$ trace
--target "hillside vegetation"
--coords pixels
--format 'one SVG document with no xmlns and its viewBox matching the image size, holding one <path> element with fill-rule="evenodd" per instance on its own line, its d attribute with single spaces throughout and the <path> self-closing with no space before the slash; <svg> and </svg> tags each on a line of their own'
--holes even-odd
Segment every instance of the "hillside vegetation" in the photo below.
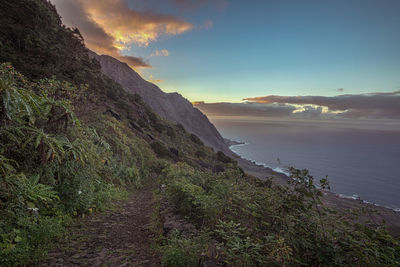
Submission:
<svg viewBox="0 0 400 267">
<path fill-rule="evenodd" d="M 320 201 L 321 191 L 315 187 L 313 177 L 306 171 L 292 170 L 291 186 L 279 186 L 270 181 L 263 182 L 245 174 L 233 159 L 204 145 L 198 137 L 185 131 L 183 127 L 162 119 L 149 108 L 139 95 L 126 93 L 121 86 L 101 73 L 99 63 L 89 57 L 79 30 L 64 28 L 53 6 L 46 0 L 3 0 L 0 9 L 0 219 L 0 265 L 8 266 L 30 264 L 40 261 L 56 241 L 63 237 L 68 225 L 78 217 L 107 209 L 115 199 L 123 199 L 133 187 L 139 190 L 151 177 L 155 177 L 160 188 L 156 200 L 170 206 L 196 229 L 190 232 L 181 231 L 159 232 L 158 243 L 164 266 L 228 265 L 239 266 L 309 266 L 396 266 L 400 265 L 400 244 L 382 228 L 354 223 L 355 218 L 324 206 Z M 163 211 L 159 204 L 154 220 L 162 224 L 157 217 Z M 322 181 L 323 188 L 327 186 L 326 181 Z"/>
</svg>

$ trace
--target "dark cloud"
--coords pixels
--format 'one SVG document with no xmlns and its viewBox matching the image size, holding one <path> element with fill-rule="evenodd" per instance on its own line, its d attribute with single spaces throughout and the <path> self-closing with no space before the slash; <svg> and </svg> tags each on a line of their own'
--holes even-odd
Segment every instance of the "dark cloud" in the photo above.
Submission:
<svg viewBox="0 0 400 267">
<path fill-rule="evenodd" d="M 120 55 L 116 57 L 121 61 L 127 63 L 129 66 L 141 68 L 147 68 L 151 67 L 144 59 L 140 57 L 128 56 L 120 56 Z"/>
<path fill-rule="evenodd" d="M 279 96 L 273 95 L 261 97 L 247 98 L 245 100 L 250 102 L 268 104 L 278 103 L 282 104 L 305 105 L 313 105 L 327 107 L 332 112 L 342 111 L 343 116 L 379 118 L 400 118 L 400 91 L 393 92 L 377 93 L 351 95 L 348 94 L 331 97 L 317 96 Z"/>
<path fill-rule="evenodd" d="M 339 92 L 343 92 L 344 90 L 344 88 L 340 88 L 336 90 Z"/>
<path fill-rule="evenodd" d="M 290 116 L 296 108 L 292 106 L 285 105 L 279 104 L 269 104 L 269 105 L 254 103 L 213 103 L 195 102 L 193 105 L 207 115 L 212 116 L 246 116 L 269 117 L 279 117 Z"/>
<path fill-rule="evenodd" d="M 78 1 L 52 0 L 53 4 L 55 4 L 59 13 L 61 14 L 62 18 L 64 24 L 70 27 L 77 27 L 80 31 L 84 37 L 87 44 L 91 49 L 97 51 L 95 52 L 101 53 L 105 51 L 113 53 L 116 53 L 117 51 L 113 44 L 114 40 L 112 36 L 106 33 L 96 22 L 92 20 L 82 7 L 82 4 Z"/>
<path fill-rule="evenodd" d="M 345 118 L 352 119 L 400 119 L 400 91 L 392 92 L 352 95 L 347 94 L 332 97 L 314 96 L 270 96 L 250 98 L 246 98 L 244 103 L 213 103 L 195 102 L 194 105 L 207 115 L 212 116 L 273 117 L 281 117 L 319 119 L 341 119 Z"/>
</svg>

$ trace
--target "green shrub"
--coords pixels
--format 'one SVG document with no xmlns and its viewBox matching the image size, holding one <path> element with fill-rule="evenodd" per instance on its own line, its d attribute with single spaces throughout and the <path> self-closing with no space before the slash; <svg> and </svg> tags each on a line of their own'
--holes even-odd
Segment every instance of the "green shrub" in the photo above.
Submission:
<svg viewBox="0 0 400 267">
<path fill-rule="evenodd" d="M 153 111 L 149 110 L 148 109 L 147 114 L 148 116 L 151 122 L 151 123 L 156 124 L 159 122 L 159 118 L 158 117 Z"/>
<path fill-rule="evenodd" d="M 205 151 L 199 150 L 195 152 L 195 156 L 199 158 L 204 158 L 208 155 L 204 152 Z"/>
<path fill-rule="evenodd" d="M 182 132 L 186 132 L 186 131 L 183 125 L 181 124 L 176 124 L 177 128 Z"/>
<path fill-rule="evenodd" d="M 306 170 L 288 169 L 291 173 L 290 187 L 264 183 L 245 177 L 239 167 L 232 167 L 217 175 L 201 171 L 180 162 L 164 169 L 161 182 L 167 184 L 167 196 L 175 205 L 179 212 L 185 215 L 188 220 L 198 226 L 201 231 L 208 232 L 218 243 L 220 257 L 215 259 L 229 265 L 248 266 L 267 266 L 271 265 L 286 266 L 308 265 L 323 266 L 335 265 L 344 266 L 398 266 L 400 258 L 400 244 L 381 227 L 373 228 L 354 223 L 352 218 L 338 210 L 325 207 L 321 201 L 322 191 L 316 187 L 314 179 Z M 324 178 L 318 185 L 325 189 L 330 186 Z"/>
<path fill-rule="evenodd" d="M 136 103 L 141 104 L 143 104 L 144 103 L 142 98 L 139 94 L 135 93 L 133 94 L 129 94 L 129 100 Z"/>
<path fill-rule="evenodd" d="M 169 157 L 169 151 L 165 146 L 165 145 L 159 142 L 155 142 L 151 144 L 151 147 L 156 154 L 160 157 L 165 158 Z"/>
<path fill-rule="evenodd" d="M 163 256 L 162 261 L 162 266 L 174 267 L 200 266 L 201 262 L 201 256 L 202 252 L 206 249 L 207 245 L 208 237 L 204 235 L 201 235 L 193 237 L 185 237 L 179 234 L 179 232 L 175 232 L 170 234 L 165 242 L 165 244 L 161 247 Z"/>
<path fill-rule="evenodd" d="M 4 221 L 0 222 L 0 265 L 5 266 L 13 266 L 17 263 L 21 264 L 32 263 L 44 257 L 52 243 L 61 237 L 65 231 L 65 226 L 71 222 L 71 218 L 67 215 L 63 214 L 58 214 L 51 216 L 41 216 L 24 214 L 19 216 L 14 226 L 9 224 L 9 221 Z"/>
<path fill-rule="evenodd" d="M 192 141 L 194 143 L 201 146 L 205 145 L 203 143 L 198 136 L 194 134 L 190 134 L 190 138 Z"/>
<path fill-rule="evenodd" d="M 167 192 L 179 210 L 189 215 L 199 223 L 216 221 L 221 213 L 225 210 L 219 193 L 215 195 L 208 192 L 212 189 L 212 184 L 209 179 L 210 177 L 208 173 L 204 173 L 193 168 L 184 163 L 178 163 L 175 167 L 171 167 L 164 169 L 163 174 L 165 181 L 162 181 L 168 185 Z"/>
<path fill-rule="evenodd" d="M 156 122 L 153 124 L 154 129 L 158 132 L 161 133 L 165 130 L 165 127 L 162 123 Z"/>
<path fill-rule="evenodd" d="M 169 137 L 173 139 L 176 138 L 176 134 L 174 129 L 171 127 L 167 127 L 166 130 L 167 130 L 166 132 Z"/>
<path fill-rule="evenodd" d="M 217 155 L 217 160 L 221 161 L 219 162 L 228 163 L 234 163 L 235 161 L 229 157 L 225 155 L 222 151 L 218 151 L 216 155 Z"/>
<path fill-rule="evenodd" d="M 138 121 L 139 126 L 142 128 L 148 128 L 148 125 L 144 119 L 140 118 Z"/>
<path fill-rule="evenodd" d="M 234 223 L 233 221 L 225 222 L 220 220 L 216 227 L 215 234 L 216 232 L 216 238 L 222 241 L 220 245 L 223 249 L 223 252 L 226 263 L 230 265 L 243 266 L 262 266 L 267 264 L 267 256 L 263 254 L 263 244 L 259 241 L 255 241 L 248 235 L 245 227 L 241 227 L 240 223 Z"/>
</svg>

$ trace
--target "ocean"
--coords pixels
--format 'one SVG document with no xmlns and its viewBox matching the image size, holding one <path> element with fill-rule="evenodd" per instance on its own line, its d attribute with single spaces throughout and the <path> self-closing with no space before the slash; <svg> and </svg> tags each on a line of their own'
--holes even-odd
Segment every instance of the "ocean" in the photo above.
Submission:
<svg viewBox="0 0 400 267">
<path fill-rule="evenodd" d="M 285 173 L 288 166 L 292 166 L 301 169 L 306 168 L 318 180 L 328 175 L 331 191 L 343 197 L 358 198 L 364 201 L 400 211 L 400 129 L 397 125 L 371 126 L 371 124 L 353 123 L 340 124 L 342 123 L 318 122 L 273 121 L 218 118 L 210 117 L 211 121 L 225 138 L 246 143 L 241 145 L 232 146 L 231 149 L 240 156 L 271 168 L 279 172 Z"/>
</svg>

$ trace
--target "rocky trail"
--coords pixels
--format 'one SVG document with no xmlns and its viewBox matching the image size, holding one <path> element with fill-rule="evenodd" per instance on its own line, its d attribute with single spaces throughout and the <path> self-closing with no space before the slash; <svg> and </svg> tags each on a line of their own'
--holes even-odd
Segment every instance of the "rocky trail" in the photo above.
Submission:
<svg viewBox="0 0 400 267">
<path fill-rule="evenodd" d="M 64 241 L 60 242 L 55 250 L 49 252 L 48 259 L 38 266 L 160 266 L 160 257 L 154 250 L 155 242 L 154 234 L 151 230 L 151 215 L 153 210 L 152 203 L 153 196 L 152 191 L 153 186 L 148 186 L 131 194 L 128 199 L 117 203 L 118 209 L 114 211 L 110 211 L 100 214 L 87 217 L 81 220 L 69 229 L 70 234 Z"/>
</svg>

